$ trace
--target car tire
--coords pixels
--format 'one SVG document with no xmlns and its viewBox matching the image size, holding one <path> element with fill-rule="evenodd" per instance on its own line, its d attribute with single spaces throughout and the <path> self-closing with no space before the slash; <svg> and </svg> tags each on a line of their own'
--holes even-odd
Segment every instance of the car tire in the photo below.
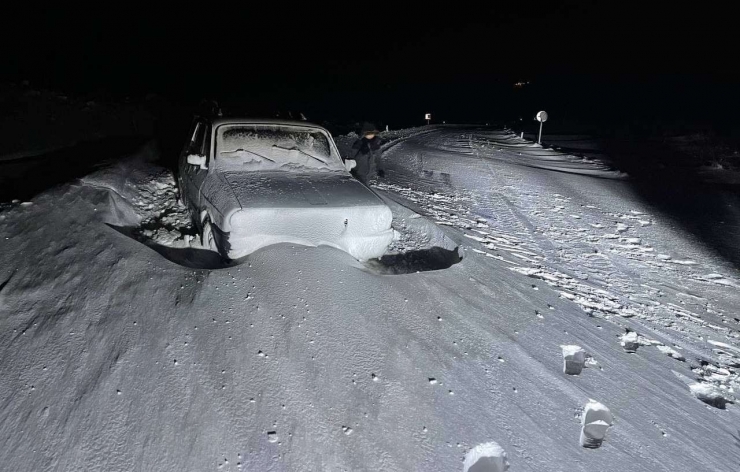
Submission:
<svg viewBox="0 0 740 472">
<path fill-rule="evenodd" d="M 189 209 L 189 203 L 184 186 L 182 181 L 182 177 L 178 177 L 178 185 L 179 201 L 182 206 Z"/>
<path fill-rule="evenodd" d="M 216 243 L 214 230 L 210 219 L 206 219 L 203 224 L 201 235 L 201 242 L 202 246 L 212 251 L 219 253 L 219 250 Z"/>
</svg>

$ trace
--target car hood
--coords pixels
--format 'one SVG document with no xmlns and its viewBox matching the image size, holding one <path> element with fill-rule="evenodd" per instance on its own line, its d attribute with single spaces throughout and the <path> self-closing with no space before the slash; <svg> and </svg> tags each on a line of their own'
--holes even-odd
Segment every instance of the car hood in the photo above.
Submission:
<svg viewBox="0 0 740 472">
<path fill-rule="evenodd" d="M 300 174 L 285 172 L 262 173 L 246 172 L 223 172 L 221 176 L 225 180 L 242 208 L 263 208 L 267 207 L 282 208 L 369 206 L 384 205 L 382 201 L 369 189 L 349 175 L 337 173 L 328 175 L 314 174 Z"/>
</svg>

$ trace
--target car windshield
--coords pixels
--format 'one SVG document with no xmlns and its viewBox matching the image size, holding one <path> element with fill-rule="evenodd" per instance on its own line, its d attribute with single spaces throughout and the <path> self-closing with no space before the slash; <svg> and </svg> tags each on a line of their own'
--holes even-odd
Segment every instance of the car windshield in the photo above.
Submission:
<svg viewBox="0 0 740 472">
<path fill-rule="evenodd" d="M 342 171 L 344 167 L 330 144 L 330 138 L 320 130 L 295 126 L 267 125 L 253 125 L 223 125 L 218 128 L 216 147 L 216 164 L 219 168 L 231 170 L 258 171 L 264 170 L 305 172 L 322 171 Z"/>
</svg>

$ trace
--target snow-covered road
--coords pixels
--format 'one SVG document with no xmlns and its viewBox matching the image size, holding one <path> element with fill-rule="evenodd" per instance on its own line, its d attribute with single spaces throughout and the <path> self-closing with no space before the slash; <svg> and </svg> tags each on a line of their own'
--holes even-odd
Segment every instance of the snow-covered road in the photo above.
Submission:
<svg viewBox="0 0 740 472">
<path fill-rule="evenodd" d="M 502 130 L 448 127 L 397 133 L 384 158 L 388 176 L 375 186 L 383 196 L 404 206 L 396 208 L 397 250 L 421 253 L 441 238 L 421 231 L 420 218 L 401 209 L 405 206 L 443 227 L 447 238 L 460 245 L 463 261 L 443 270 L 385 276 L 335 249 L 280 245 L 256 252 L 240 264 L 213 270 L 180 266 L 120 231 L 160 217 L 177 226 L 172 176 L 137 157 L 37 196 L 31 204 L 11 205 L 0 212 L 0 464 L 10 470 L 462 470 L 467 451 L 493 441 L 506 450 L 512 471 L 734 471 L 740 468 L 740 409 L 732 402 L 740 389 L 740 295 L 737 269 L 640 199 L 625 176 L 603 165 L 536 147 Z M 580 447 L 581 412 L 591 398 L 609 407 L 615 421 L 598 450 Z M 563 374 L 563 345 L 583 347 L 586 367 L 578 376 Z M 198 249 L 170 249 L 187 251 L 185 259 L 199 259 Z"/>
</svg>

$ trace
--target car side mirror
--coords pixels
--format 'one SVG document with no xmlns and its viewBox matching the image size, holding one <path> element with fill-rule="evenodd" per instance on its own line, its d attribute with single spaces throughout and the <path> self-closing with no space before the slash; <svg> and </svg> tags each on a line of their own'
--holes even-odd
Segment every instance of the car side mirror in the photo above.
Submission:
<svg viewBox="0 0 740 472">
<path fill-rule="evenodd" d="M 190 154 L 187 157 L 187 163 L 191 165 L 198 166 L 203 170 L 207 170 L 208 168 L 206 165 L 206 155 Z"/>
</svg>

